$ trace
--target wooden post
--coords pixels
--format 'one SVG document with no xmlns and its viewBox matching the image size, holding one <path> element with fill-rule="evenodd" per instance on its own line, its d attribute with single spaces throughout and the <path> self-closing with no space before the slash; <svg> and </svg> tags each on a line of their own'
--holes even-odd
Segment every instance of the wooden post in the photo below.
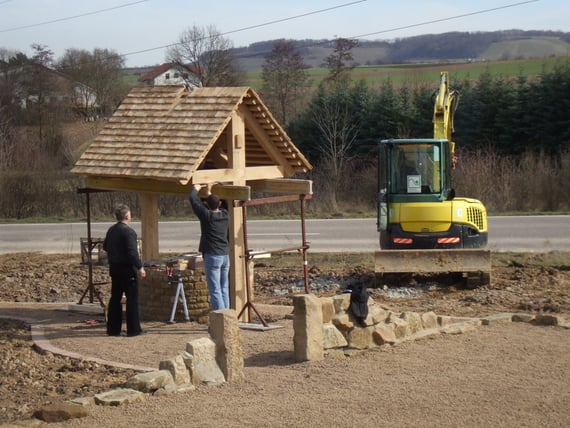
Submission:
<svg viewBox="0 0 570 428">
<path fill-rule="evenodd" d="M 158 213 L 158 195 L 154 193 L 143 193 L 140 195 L 141 205 L 141 236 L 138 238 L 142 238 L 142 258 L 146 261 L 156 259 L 158 259 L 159 253 Z"/>
<path fill-rule="evenodd" d="M 243 242 L 243 215 L 241 207 L 235 207 L 231 202 L 228 207 L 230 215 L 230 307 L 238 311 L 245 305 L 247 300 L 245 258 Z M 243 114 L 239 111 L 236 111 L 231 114 L 231 122 L 229 125 L 227 141 L 228 153 L 229 157 L 228 162 L 228 166 L 233 172 L 233 185 L 244 186 L 246 181 L 245 144 L 245 123 Z M 245 314 L 243 314 L 240 321 L 245 321 Z"/>
</svg>

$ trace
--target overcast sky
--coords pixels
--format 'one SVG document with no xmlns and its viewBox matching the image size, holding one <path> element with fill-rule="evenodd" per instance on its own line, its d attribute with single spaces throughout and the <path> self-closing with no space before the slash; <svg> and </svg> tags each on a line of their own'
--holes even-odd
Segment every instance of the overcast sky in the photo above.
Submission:
<svg viewBox="0 0 570 428">
<path fill-rule="evenodd" d="M 239 48 L 255 42 L 284 38 L 293 39 L 326 39 L 359 37 L 370 40 L 386 40 L 424 34 L 437 34 L 452 31 L 491 31 L 508 29 L 570 31 L 570 0 L 540 0 L 530 1 L 502 0 L 456 1 L 407 0 L 352 0 L 285 0 L 281 1 L 265 0 L 215 0 L 205 1 L 183 0 L 99 0 L 90 2 L 73 0 L 0 0 L 0 47 L 32 54 L 31 45 L 35 43 L 46 46 L 59 58 L 67 48 L 77 48 L 91 51 L 95 48 L 107 48 L 125 56 L 127 66 L 155 65 L 165 61 L 166 47 L 177 42 L 181 33 L 194 25 L 202 27 L 213 25 Z"/>
</svg>

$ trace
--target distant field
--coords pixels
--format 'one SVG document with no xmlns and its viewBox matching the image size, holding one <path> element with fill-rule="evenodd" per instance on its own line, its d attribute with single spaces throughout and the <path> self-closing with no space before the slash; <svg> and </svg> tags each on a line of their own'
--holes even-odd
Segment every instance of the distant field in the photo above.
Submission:
<svg viewBox="0 0 570 428">
<path fill-rule="evenodd" d="M 438 80 L 440 71 L 449 71 L 451 79 L 456 80 L 470 79 L 477 80 L 482 73 L 489 71 L 492 75 L 506 77 L 515 77 L 520 75 L 529 76 L 535 76 L 545 71 L 549 71 L 557 64 L 570 62 L 570 56 L 565 57 L 531 59 L 500 61 L 481 61 L 477 62 L 428 64 L 395 65 L 381 66 L 365 66 L 355 68 L 352 73 L 353 80 L 363 80 L 372 85 L 378 85 L 389 79 L 393 84 L 417 84 L 430 83 Z M 327 68 L 312 68 L 307 70 L 312 87 L 317 85 L 327 76 Z M 248 72 L 246 76 L 246 85 L 257 89 L 262 86 L 261 72 Z"/>
</svg>

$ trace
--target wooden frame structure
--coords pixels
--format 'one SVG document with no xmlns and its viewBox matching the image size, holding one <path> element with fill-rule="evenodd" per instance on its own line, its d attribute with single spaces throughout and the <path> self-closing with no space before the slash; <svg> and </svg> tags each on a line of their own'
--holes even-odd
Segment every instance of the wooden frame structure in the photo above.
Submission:
<svg viewBox="0 0 570 428">
<path fill-rule="evenodd" d="M 92 189 L 139 192 L 141 205 L 142 253 L 145 260 L 155 259 L 159 256 L 158 199 L 159 194 L 188 195 L 194 183 L 221 183 L 212 190 L 221 198 L 231 201 L 249 201 L 253 190 L 281 195 L 312 195 L 312 181 L 289 179 L 313 168 L 288 136 L 253 89 L 246 87 L 200 88 L 190 90 L 183 86 L 169 86 L 151 87 L 142 86 L 134 88 L 74 166 L 71 172 L 85 176 L 85 187 Z M 243 211 L 233 204 L 228 204 L 231 219 L 230 226 L 230 282 L 233 292 L 231 307 L 238 308 L 246 303 L 246 270 L 241 258 L 244 244 Z"/>
</svg>

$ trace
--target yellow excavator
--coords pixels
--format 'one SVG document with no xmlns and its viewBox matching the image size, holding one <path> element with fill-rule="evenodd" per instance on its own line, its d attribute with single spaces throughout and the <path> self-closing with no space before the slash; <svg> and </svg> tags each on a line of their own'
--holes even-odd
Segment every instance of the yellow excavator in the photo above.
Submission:
<svg viewBox="0 0 570 428">
<path fill-rule="evenodd" d="M 380 250 L 375 253 L 375 272 L 381 276 L 385 274 L 418 273 L 462 273 L 468 284 L 474 286 L 489 283 L 491 271 L 490 252 L 486 249 L 488 236 L 487 214 L 484 205 L 478 200 L 456 196 L 452 184 L 452 173 L 455 163 L 455 144 L 452 139 L 454 114 L 459 100 L 459 94 L 449 88 L 449 77 L 447 72 L 441 72 L 439 88 L 434 95 L 434 111 L 433 116 L 434 134 L 432 139 L 394 139 L 382 140 L 378 145 L 378 184 L 377 225 L 380 237 Z"/>
</svg>

